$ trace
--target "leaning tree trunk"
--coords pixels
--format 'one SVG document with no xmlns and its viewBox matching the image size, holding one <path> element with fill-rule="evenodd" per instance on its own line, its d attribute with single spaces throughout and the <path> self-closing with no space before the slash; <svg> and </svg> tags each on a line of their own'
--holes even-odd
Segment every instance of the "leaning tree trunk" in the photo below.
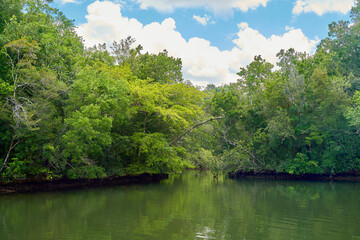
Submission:
<svg viewBox="0 0 360 240">
<path fill-rule="evenodd" d="M 211 118 L 197 124 L 196 124 L 184 132 L 172 141 L 171 141 L 170 145 L 176 145 L 183 137 L 194 129 L 198 127 L 211 121 L 223 119 L 223 117 L 213 117 L 215 118 Z"/>
<path fill-rule="evenodd" d="M 10 155 L 12 150 L 14 149 L 19 142 L 14 143 L 14 137 L 12 137 L 9 148 L 4 160 L 2 165 L 0 169 L 0 174 L 4 168 L 5 168 Z"/>
</svg>

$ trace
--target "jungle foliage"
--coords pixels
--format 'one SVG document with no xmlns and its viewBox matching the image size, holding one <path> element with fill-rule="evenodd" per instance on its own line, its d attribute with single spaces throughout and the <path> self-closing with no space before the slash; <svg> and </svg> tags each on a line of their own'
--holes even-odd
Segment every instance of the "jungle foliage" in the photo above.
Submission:
<svg viewBox="0 0 360 240">
<path fill-rule="evenodd" d="M 352 22 L 330 23 L 329 37 L 321 41 L 315 54 L 309 55 L 290 49 L 279 51 L 277 69 L 260 56 L 254 56 L 254 61 L 239 71 L 237 83 L 217 87 L 210 84 L 202 91 L 183 80 L 181 59 L 169 56 L 166 50 L 157 54 L 143 53 L 141 45 L 135 46 L 135 39 L 130 37 L 116 42 L 111 46 L 100 44 L 91 48 L 85 48 L 72 23 L 58 10 L 50 7 L 47 0 L 5 0 L 0 3 L 0 135 L 0 174 L 3 180 L 35 178 L 93 178 L 127 174 L 180 172 L 187 168 L 200 167 L 231 171 L 272 170 L 294 174 L 351 172 L 360 170 L 360 49 L 360 5 L 358 1 L 351 13 Z M 191 128 L 204 121 L 208 123 Z M 190 128 L 190 133 L 182 136 Z"/>
</svg>

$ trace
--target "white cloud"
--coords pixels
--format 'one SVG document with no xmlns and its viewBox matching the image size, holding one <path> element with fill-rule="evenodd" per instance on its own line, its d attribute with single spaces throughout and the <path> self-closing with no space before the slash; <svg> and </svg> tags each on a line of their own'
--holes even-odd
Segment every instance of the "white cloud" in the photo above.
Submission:
<svg viewBox="0 0 360 240">
<path fill-rule="evenodd" d="M 272 35 L 268 39 L 256 30 L 249 27 L 247 23 L 240 23 L 238 26 L 240 31 L 236 34 L 238 38 L 233 41 L 239 49 L 238 55 L 239 55 L 237 60 L 241 59 L 242 66 L 243 65 L 247 64 L 248 59 L 251 58 L 255 55 L 260 55 L 268 61 L 275 65 L 277 60 L 276 55 L 281 49 L 286 49 L 293 48 L 298 51 L 311 53 L 315 50 L 316 44 L 320 41 L 317 39 L 311 40 L 305 36 L 301 29 L 288 28 L 286 33 L 280 36 L 276 35 Z"/>
<path fill-rule="evenodd" d="M 193 19 L 197 20 L 196 21 L 204 26 L 206 26 L 208 23 L 210 19 L 210 17 L 206 15 L 204 17 L 196 16 L 198 15 L 193 15 Z"/>
<path fill-rule="evenodd" d="M 211 9 L 216 12 L 229 11 L 227 10 L 236 9 L 246 12 L 250 9 L 255 9 L 261 5 L 265 7 L 269 0 L 211 0 L 137 0 L 137 2 L 141 4 L 141 8 L 145 9 L 150 8 L 154 8 L 160 11 L 172 11 L 177 8 L 185 8 L 202 7 L 206 8 Z"/>
<path fill-rule="evenodd" d="M 86 46 L 92 46 L 95 44 L 104 42 L 110 44 L 115 40 L 120 40 L 132 35 L 137 41 L 137 43 L 142 45 L 145 51 L 152 53 L 157 53 L 167 48 L 170 55 L 176 57 L 180 57 L 183 62 L 183 71 L 185 80 L 191 80 L 194 84 L 203 86 L 210 83 L 218 85 L 224 83 L 232 82 L 236 81 L 237 77 L 235 73 L 239 71 L 240 67 L 245 66 L 250 63 L 255 55 L 261 55 L 266 59 L 274 64 L 276 61 L 276 53 L 283 48 L 286 49 L 292 47 L 299 51 L 303 51 L 312 52 L 315 48 L 317 40 L 311 40 L 306 37 L 300 29 L 289 29 L 281 36 L 274 35 L 267 38 L 257 31 L 249 27 L 247 23 L 241 23 L 238 25 L 239 29 L 235 40 L 233 49 L 228 51 L 221 51 L 218 47 L 212 46 L 210 41 L 196 37 L 189 39 L 187 42 L 176 29 L 176 23 L 174 19 L 168 18 L 160 23 L 156 22 L 146 25 L 141 24 L 138 20 L 122 16 L 120 4 L 116 4 L 108 1 L 97 1 L 88 6 L 87 23 L 80 25 L 77 30 L 78 34 L 84 37 Z"/>
<path fill-rule="evenodd" d="M 354 0 L 297 0 L 294 7 L 292 11 L 292 13 L 298 15 L 302 13 L 306 13 L 313 12 L 320 16 L 328 12 L 339 12 L 343 14 L 345 14 L 349 12 L 354 4 Z"/>
</svg>

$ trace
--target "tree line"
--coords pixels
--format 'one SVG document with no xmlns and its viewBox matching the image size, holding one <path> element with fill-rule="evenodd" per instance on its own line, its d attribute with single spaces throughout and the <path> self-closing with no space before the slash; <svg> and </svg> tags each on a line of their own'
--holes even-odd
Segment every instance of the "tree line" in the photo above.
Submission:
<svg viewBox="0 0 360 240">
<path fill-rule="evenodd" d="M 3 0 L 0 4 L 0 156 L 0 174 L 2 180 L 41 178 L 94 178 L 127 174 L 180 172 L 185 169 L 197 167 L 229 171 L 256 171 L 271 170 L 293 174 L 312 173 L 333 173 L 359 171 L 360 167 L 360 66 L 359 55 L 360 5 L 358 0 L 351 11 L 351 22 L 341 21 L 329 25 L 329 36 L 321 41 L 315 54 L 310 55 L 290 49 L 280 51 L 277 56 L 279 60 L 276 68 L 259 56 L 255 56 L 253 62 L 240 69 L 238 82 L 218 87 L 209 84 L 203 91 L 183 79 L 181 59 L 170 56 L 166 50 L 157 54 L 144 53 L 141 45 L 136 45 L 135 39 L 130 37 L 115 42 L 110 46 L 102 44 L 89 48 L 84 47 L 82 39 L 76 33 L 73 23 L 45 0 Z"/>
</svg>

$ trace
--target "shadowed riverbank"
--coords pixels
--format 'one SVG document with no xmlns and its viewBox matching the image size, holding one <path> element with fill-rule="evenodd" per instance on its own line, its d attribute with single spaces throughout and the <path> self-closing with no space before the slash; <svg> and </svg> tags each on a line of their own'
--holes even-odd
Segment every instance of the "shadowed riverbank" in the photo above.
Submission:
<svg viewBox="0 0 360 240">
<path fill-rule="evenodd" d="M 125 185 L 136 184 L 144 184 L 158 182 L 163 179 L 167 179 L 169 174 L 144 174 L 132 176 L 110 177 L 99 179 L 67 179 L 45 180 L 20 181 L 8 183 L 0 183 L 0 194 L 22 193 L 33 192 L 62 191 L 67 190 L 87 188 L 93 188 L 111 186 Z"/>
<path fill-rule="evenodd" d="M 268 171 L 258 172 L 250 171 L 248 172 L 244 172 L 230 173 L 228 174 L 229 178 L 234 179 L 253 179 L 276 180 L 300 180 L 323 181 L 360 181 L 360 172 L 343 173 L 331 174 L 300 174 L 298 175 L 286 173 L 281 173 L 273 171 Z"/>
</svg>

